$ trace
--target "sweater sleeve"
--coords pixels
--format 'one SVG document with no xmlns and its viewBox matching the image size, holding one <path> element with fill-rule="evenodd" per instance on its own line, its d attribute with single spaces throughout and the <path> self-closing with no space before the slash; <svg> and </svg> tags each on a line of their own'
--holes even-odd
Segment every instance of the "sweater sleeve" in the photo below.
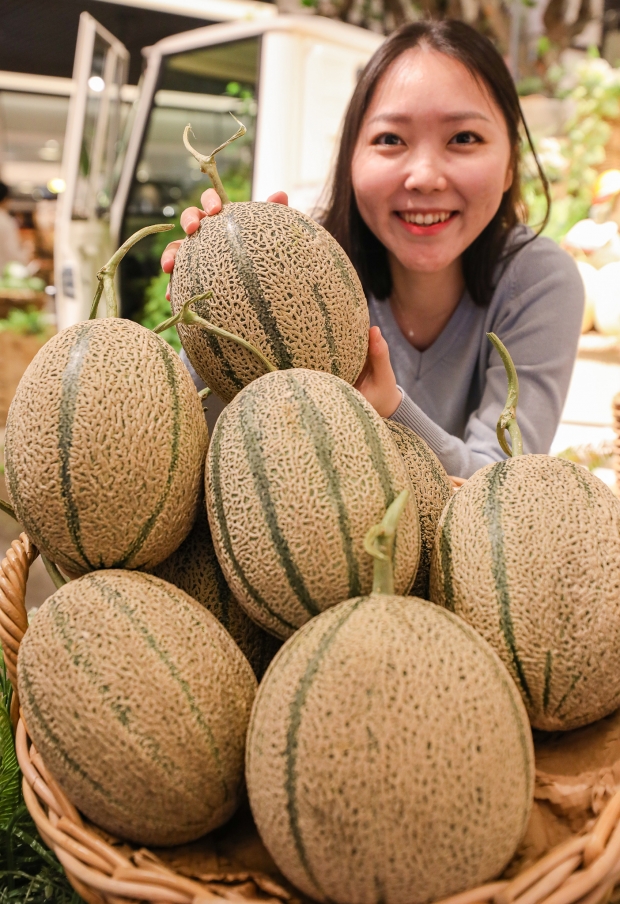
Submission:
<svg viewBox="0 0 620 904">
<path fill-rule="evenodd" d="M 497 291 L 502 293 L 489 326 L 505 344 L 516 366 L 520 389 L 517 415 L 525 453 L 548 453 L 559 422 L 568 390 L 581 329 L 584 303 L 584 288 L 579 272 L 572 258 L 549 239 L 539 237 L 509 263 Z M 501 358 L 484 335 L 482 360 L 486 361 L 480 405 L 469 415 L 462 439 L 448 433 L 431 420 L 412 399 L 403 392 L 403 399 L 391 418 L 408 426 L 424 439 L 437 455 L 449 474 L 466 478 L 485 465 L 505 458 L 496 438 L 496 424 L 506 400 L 507 382 Z"/>
</svg>

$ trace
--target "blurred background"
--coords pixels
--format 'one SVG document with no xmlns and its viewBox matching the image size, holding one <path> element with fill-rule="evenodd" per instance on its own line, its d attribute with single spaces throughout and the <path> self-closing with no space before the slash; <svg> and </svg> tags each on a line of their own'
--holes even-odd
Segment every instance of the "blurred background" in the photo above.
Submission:
<svg viewBox="0 0 620 904">
<path fill-rule="evenodd" d="M 19 379 L 43 342 L 54 332 L 88 316 L 98 270 L 120 243 L 142 226 L 168 221 L 176 231 L 149 238 L 131 251 L 120 268 L 119 287 L 122 314 L 152 327 L 170 315 L 165 296 L 168 279 L 158 267 L 164 245 L 182 234 L 177 220 L 183 207 L 196 203 L 209 182 L 182 145 L 183 128 L 191 121 L 197 149 L 207 153 L 236 131 L 228 112 L 243 120 L 248 133 L 217 158 L 231 200 L 263 199 L 274 190 L 287 190 L 292 205 L 309 213 L 316 210 L 329 175 L 343 114 L 360 70 L 386 34 L 402 23 L 424 16 L 461 18 L 491 38 L 505 57 L 517 85 L 529 129 L 551 185 L 553 208 L 545 233 L 569 251 L 578 263 L 588 295 L 583 334 L 568 399 L 552 450 L 593 469 L 617 491 L 614 449 L 620 420 L 620 310 L 620 0 L 277 0 L 36 0 L 3 0 L 0 32 L 0 447 L 9 404 Z M 531 157 L 526 160 L 525 187 L 530 225 L 537 226 L 545 212 L 544 192 Z M 31 606 L 48 593 L 48 578 L 38 561 L 28 588 Z M 16 526 L 0 512 L 0 558 L 16 533 Z M 178 348 L 175 330 L 165 337 Z M 0 497 L 7 498 L 0 472 Z"/>
</svg>

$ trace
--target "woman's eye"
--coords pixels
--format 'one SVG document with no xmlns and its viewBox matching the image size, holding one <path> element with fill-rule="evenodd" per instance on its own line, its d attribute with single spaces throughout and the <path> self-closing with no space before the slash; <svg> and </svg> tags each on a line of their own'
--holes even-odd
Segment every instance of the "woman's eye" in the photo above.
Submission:
<svg viewBox="0 0 620 904">
<path fill-rule="evenodd" d="M 401 143 L 400 138 L 396 135 L 392 133 L 385 133 L 380 135 L 375 139 L 374 143 L 378 145 L 391 146 L 397 145 Z"/>
<path fill-rule="evenodd" d="M 459 132 L 452 140 L 454 143 L 467 145 L 472 144 L 481 143 L 481 137 L 472 132 L 465 131 L 463 132 Z"/>
</svg>

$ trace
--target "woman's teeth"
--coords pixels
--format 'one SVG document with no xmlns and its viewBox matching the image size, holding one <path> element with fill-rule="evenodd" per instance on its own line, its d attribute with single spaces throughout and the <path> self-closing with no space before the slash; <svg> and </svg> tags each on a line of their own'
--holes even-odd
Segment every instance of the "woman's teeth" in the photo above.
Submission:
<svg viewBox="0 0 620 904">
<path fill-rule="evenodd" d="M 451 212 L 429 213 L 425 214 L 417 213 L 401 212 L 400 215 L 402 219 L 409 223 L 413 223 L 419 225 L 431 225 L 439 222 L 443 222 L 451 216 Z"/>
</svg>

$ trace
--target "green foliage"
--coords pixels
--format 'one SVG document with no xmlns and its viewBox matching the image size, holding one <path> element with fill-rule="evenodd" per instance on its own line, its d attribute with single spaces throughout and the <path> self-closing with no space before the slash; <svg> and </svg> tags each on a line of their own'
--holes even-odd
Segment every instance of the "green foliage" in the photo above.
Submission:
<svg viewBox="0 0 620 904">
<path fill-rule="evenodd" d="M 550 67 L 546 74 L 547 93 L 563 101 L 569 114 L 561 134 L 555 137 L 534 138 L 536 151 L 551 185 L 552 205 L 550 221 L 543 232 L 558 242 L 576 222 L 588 216 L 597 172 L 595 168 L 605 161 L 605 146 L 612 132 L 606 120 L 615 119 L 620 115 L 620 72 L 598 57 L 597 51 L 588 55 L 569 69 L 557 65 Z M 529 222 L 534 227 L 542 221 L 546 206 L 541 184 L 532 154 L 528 151 L 524 156 L 523 193 L 529 212 Z"/>
<path fill-rule="evenodd" d="M 585 466 L 589 471 L 593 471 L 599 468 L 612 468 L 613 464 L 614 452 L 612 442 L 605 442 L 598 446 L 588 445 L 583 446 L 569 447 L 558 454 L 557 457 L 563 459 Z"/>
<path fill-rule="evenodd" d="M 45 289 L 45 282 L 40 278 L 29 274 L 28 268 L 17 262 L 8 262 L 4 268 L 0 277 L 0 288 L 26 290 L 41 292 Z"/>
<path fill-rule="evenodd" d="M 21 788 L 21 775 L 17 761 L 13 734 L 9 715 L 12 692 L 3 657 L 0 650 L 0 904 L 79 904 L 81 898 L 73 891 L 55 855 L 45 847 L 38 835 L 36 828 L 24 804 Z"/>
<path fill-rule="evenodd" d="M 9 311 L 7 318 L 0 319 L 0 332 L 6 331 L 16 333 L 22 335 L 35 335 L 43 337 L 47 336 L 49 329 L 48 318 L 46 314 L 31 306 L 26 309 L 14 308 Z"/>
<path fill-rule="evenodd" d="M 149 329 L 153 329 L 171 316 L 170 302 L 165 298 L 170 276 L 162 271 L 151 279 L 145 292 L 146 301 L 138 317 L 138 322 Z M 170 327 L 159 335 L 173 347 L 178 353 L 181 349 L 181 344 L 175 327 Z"/>
</svg>

